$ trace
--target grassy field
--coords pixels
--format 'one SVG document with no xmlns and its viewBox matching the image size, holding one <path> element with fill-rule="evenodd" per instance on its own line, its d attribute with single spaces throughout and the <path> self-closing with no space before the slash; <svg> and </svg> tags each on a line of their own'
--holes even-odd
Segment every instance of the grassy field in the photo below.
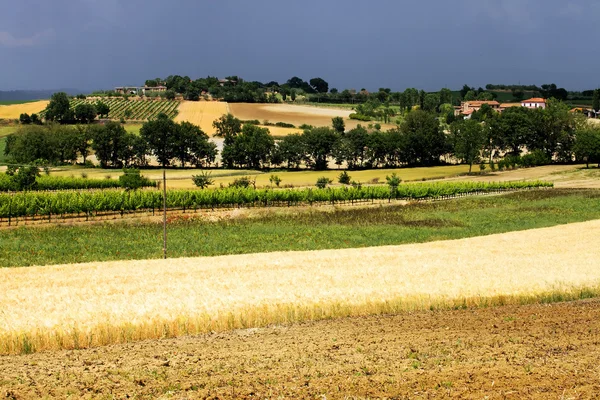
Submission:
<svg viewBox="0 0 600 400">
<path fill-rule="evenodd" d="M 214 181 L 212 187 L 217 187 L 222 184 L 226 186 L 239 176 L 248 176 L 256 180 L 256 187 L 266 187 L 271 185 L 269 179 L 272 174 L 279 176 L 282 180 L 280 186 L 291 185 L 295 187 L 314 186 L 318 178 L 324 176 L 332 180 L 334 185 L 338 185 L 337 180 L 341 170 L 314 171 L 277 171 L 265 172 L 253 170 L 238 170 L 217 169 L 209 171 Z M 352 179 L 364 183 L 372 182 L 375 178 L 381 183 L 385 183 L 385 177 L 395 172 L 405 181 L 418 181 L 426 179 L 452 177 L 468 172 L 468 165 L 453 165 L 451 166 L 387 169 L 378 169 L 358 171 L 348 171 Z M 122 174 L 122 170 L 115 170 L 95 168 L 61 167 L 51 172 L 51 175 L 62 176 L 79 176 L 83 173 L 92 178 L 104 178 L 108 176 L 115 180 Z M 195 187 L 192 181 L 192 175 L 196 175 L 205 170 L 195 169 L 173 169 L 167 171 L 168 188 L 175 189 L 187 189 Z M 143 169 L 141 174 L 151 179 L 162 179 L 162 169 Z M 137 127 L 126 124 L 126 129 L 134 131 Z"/>
<path fill-rule="evenodd" d="M 8 269 L 0 270 L 0 353 L 29 353 L 40 350 L 84 347 L 311 320 L 336 318 L 345 316 L 398 313 L 417 310 L 475 307 L 515 303 L 543 302 L 594 296 L 599 294 L 600 273 L 595 258 L 600 232 L 600 220 L 579 224 L 452 241 L 361 249 L 292 252 L 188 259 L 100 263 Z"/>
<path fill-rule="evenodd" d="M 235 210 L 230 212 L 189 214 L 173 217 L 169 227 L 169 253 L 171 257 L 186 257 L 296 250 L 310 250 L 390 245 L 470 237 L 584 221 L 600 218 L 600 190 L 542 190 L 505 195 L 399 206 L 376 206 L 372 208 L 288 208 L 265 210 Z M 0 245 L 0 265 L 7 267 L 95 261 L 161 258 L 162 254 L 162 227 L 158 219 L 147 222 L 121 222 L 49 227 L 23 227 L 3 230 Z"/>
</svg>

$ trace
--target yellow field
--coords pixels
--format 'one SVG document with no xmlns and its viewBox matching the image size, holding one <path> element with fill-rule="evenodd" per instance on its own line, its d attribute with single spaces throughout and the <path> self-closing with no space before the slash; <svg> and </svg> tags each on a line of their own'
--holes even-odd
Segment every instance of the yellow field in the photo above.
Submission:
<svg viewBox="0 0 600 400">
<path fill-rule="evenodd" d="M 197 125 L 206 133 L 211 137 L 215 132 L 215 131 L 212 125 L 213 121 L 228 113 L 228 106 L 226 102 L 198 101 L 183 101 L 178 108 L 178 114 L 175 118 L 176 122 L 186 121 Z"/>
<path fill-rule="evenodd" d="M 461 304 L 472 306 L 502 304 L 537 300 L 551 292 L 575 296 L 578 288 L 587 287 L 598 292 L 600 273 L 597 263 L 597 250 L 600 245 L 600 220 L 548 228 L 457 240 L 387 247 L 299 252 L 281 252 L 261 254 L 162 260 L 104 262 L 70 265 L 0 269 L 0 353 L 87 346 L 288 322 L 346 316 L 445 307 Z"/>
<path fill-rule="evenodd" d="M 25 113 L 29 114 L 38 113 L 44 110 L 49 102 L 46 100 L 33 102 L 20 104 L 6 105 L 0 105 L 0 119 L 18 119 L 21 114 Z"/>
</svg>

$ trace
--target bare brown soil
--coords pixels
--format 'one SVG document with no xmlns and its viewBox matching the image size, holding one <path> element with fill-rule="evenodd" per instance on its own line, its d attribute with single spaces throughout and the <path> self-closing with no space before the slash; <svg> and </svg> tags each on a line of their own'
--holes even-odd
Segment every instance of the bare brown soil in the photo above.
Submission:
<svg viewBox="0 0 600 400">
<path fill-rule="evenodd" d="M 594 399 L 600 392 L 600 301 L 581 301 L 549 305 L 511 306 L 486 309 L 418 313 L 333 320 L 176 339 L 151 341 L 85 350 L 41 353 L 30 355 L 0 357 L 0 397 L 21 399 L 46 397 L 71 398 L 283 398 L 380 398 L 557 399 Z"/>
</svg>

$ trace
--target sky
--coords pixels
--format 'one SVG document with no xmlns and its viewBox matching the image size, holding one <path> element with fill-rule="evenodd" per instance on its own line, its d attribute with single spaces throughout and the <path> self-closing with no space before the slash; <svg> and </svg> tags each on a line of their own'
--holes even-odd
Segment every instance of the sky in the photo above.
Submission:
<svg viewBox="0 0 600 400">
<path fill-rule="evenodd" d="M 570 90 L 591 89 L 600 86 L 600 56 L 596 23 L 600 20 L 600 2 L 596 0 L 359 0 L 17 0 L 0 0 L 0 90 L 75 88 L 84 90 L 105 89 L 126 85 L 142 85 L 146 79 L 178 74 L 192 77 L 237 75 L 247 80 L 286 82 L 292 75 L 304 78 L 321 77 L 340 90 L 347 88 L 376 90 L 383 86 L 396 91 L 411 87 L 432 91 L 445 87 L 460 89 L 464 83 L 477 87 L 490 83 L 531 84 L 555 83 Z"/>
</svg>

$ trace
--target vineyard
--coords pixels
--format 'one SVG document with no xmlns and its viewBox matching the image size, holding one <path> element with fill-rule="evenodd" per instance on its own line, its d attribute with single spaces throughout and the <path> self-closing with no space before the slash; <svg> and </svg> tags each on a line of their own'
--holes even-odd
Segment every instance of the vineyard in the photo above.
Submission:
<svg viewBox="0 0 600 400">
<path fill-rule="evenodd" d="M 36 184 L 34 188 L 29 190 L 43 191 L 58 190 L 72 190 L 95 189 L 103 189 L 122 188 L 123 186 L 119 180 L 111 179 L 93 179 L 72 177 L 50 176 L 40 176 L 36 178 Z M 19 191 L 12 180 L 10 176 L 4 173 L 0 173 L 0 192 L 15 191 Z M 157 182 L 142 177 L 141 187 L 155 187 Z"/>
<path fill-rule="evenodd" d="M 180 101 L 170 100 L 151 101 L 149 100 L 129 100 L 121 98 L 109 98 L 101 100 L 110 107 L 110 111 L 107 117 L 112 120 L 118 120 L 123 119 L 131 121 L 145 121 L 155 117 L 162 112 L 173 119 L 177 114 L 177 109 L 180 105 Z M 70 104 L 72 109 L 81 103 L 95 104 L 97 100 L 85 99 L 72 99 Z M 44 117 L 44 111 L 39 116 Z"/>
<path fill-rule="evenodd" d="M 168 192 L 166 202 L 169 209 L 188 210 L 241 207 L 293 206 L 300 205 L 352 203 L 365 201 L 401 199 L 414 200 L 449 198 L 468 194 L 491 193 L 535 188 L 552 187 L 552 183 L 539 181 L 521 182 L 470 182 L 448 183 L 410 184 L 401 185 L 395 190 L 385 186 L 352 187 L 321 189 L 283 189 L 279 190 L 243 188 L 232 188 L 209 190 L 177 190 Z M 25 192 L 13 194 L 0 194 L 0 223 L 8 219 L 9 225 L 12 218 L 44 216 L 49 219 L 53 215 L 83 215 L 89 217 L 100 212 L 111 212 L 123 214 L 130 212 L 159 210 L 162 206 L 162 191 L 135 191 L 107 190 L 95 192 Z"/>
</svg>

